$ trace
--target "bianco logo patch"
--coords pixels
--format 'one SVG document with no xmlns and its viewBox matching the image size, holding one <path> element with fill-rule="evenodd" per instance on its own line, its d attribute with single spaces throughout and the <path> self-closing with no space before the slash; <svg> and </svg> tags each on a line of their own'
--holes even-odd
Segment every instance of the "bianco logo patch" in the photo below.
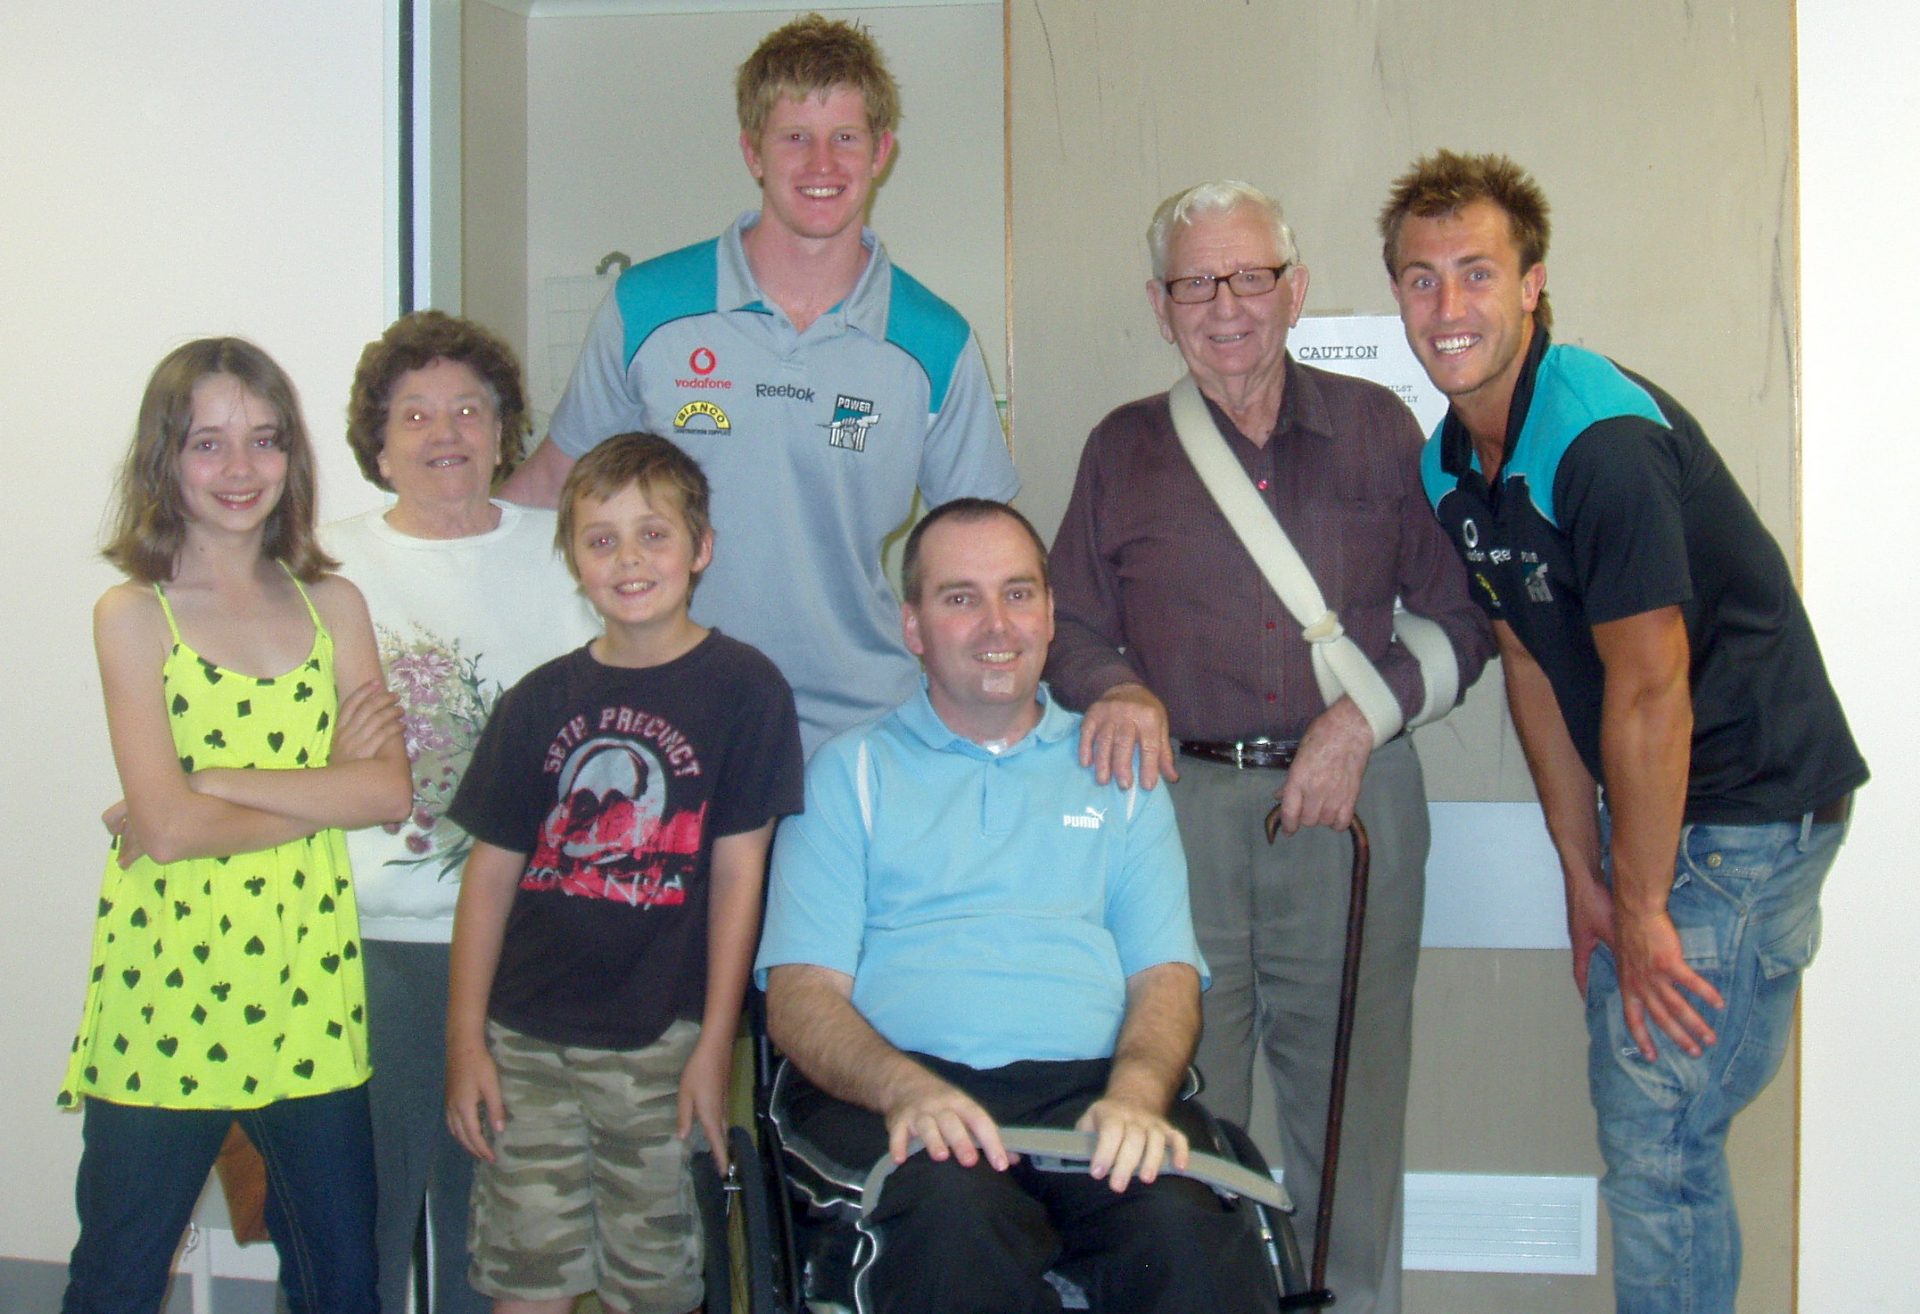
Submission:
<svg viewBox="0 0 1920 1314">
<path fill-rule="evenodd" d="M 1082 814 L 1063 814 L 1063 825 L 1070 828 L 1097 830 L 1102 827 L 1106 810 L 1089 806 L 1084 809 Z"/>
<path fill-rule="evenodd" d="M 676 414 L 673 427 L 678 431 L 692 430 L 713 432 L 730 430 L 730 420 L 722 409 L 710 401 L 700 400 L 686 403 Z M 702 419 L 707 423 L 699 423 Z"/>
</svg>

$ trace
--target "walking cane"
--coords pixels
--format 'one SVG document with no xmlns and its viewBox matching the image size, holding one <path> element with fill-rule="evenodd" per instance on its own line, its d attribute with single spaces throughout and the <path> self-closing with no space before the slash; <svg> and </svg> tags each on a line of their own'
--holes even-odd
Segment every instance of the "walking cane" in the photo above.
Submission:
<svg viewBox="0 0 1920 1314">
<path fill-rule="evenodd" d="M 1360 818 L 1356 813 L 1350 825 L 1353 854 L 1346 939 L 1323 1153 L 1323 1162 L 1315 1222 L 1315 1238 L 1309 1278 L 1309 1292 L 1283 1302 L 1283 1308 L 1318 1308 L 1334 1302 L 1334 1294 L 1324 1288 L 1338 1161 L 1362 947 L 1370 862 L 1369 838 Z M 1282 822 L 1280 805 L 1276 803 L 1264 819 L 1268 844 L 1275 843 Z"/>
</svg>

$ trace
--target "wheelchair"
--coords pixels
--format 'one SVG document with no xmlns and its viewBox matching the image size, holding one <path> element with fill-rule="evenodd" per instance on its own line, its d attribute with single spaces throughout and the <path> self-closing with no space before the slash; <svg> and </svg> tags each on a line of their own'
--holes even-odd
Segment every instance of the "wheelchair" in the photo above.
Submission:
<svg viewBox="0 0 1920 1314">
<path fill-rule="evenodd" d="M 753 1132 L 737 1126 L 729 1134 L 729 1172 L 722 1178 L 708 1154 L 695 1155 L 695 1189 L 707 1238 L 708 1314 L 852 1314 L 863 1307 L 855 1292 L 856 1273 L 872 1257 L 873 1237 L 861 1228 L 894 1165 L 886 1155 L 862 1173 L 826 1164 L 794 1144 L 780 1117 L 792 1071 L 767 1040 L 759 1000 L 753 1006 Z M 1206 1128 L 1206 1143 L 1194 1142 L 1187 1174 L 1212 1188 L 1222 1208 L 1242 1215 L 1248 1244 L 1260 1246 L 1273 1281 L 1273 1310 L 1322 1309 L 1333 1295 L 1312 1283 L 1293 1234 L 1291 1203 L 1243 1129 L 1210 1117 L 1196 1104 Z M 1092 1152 L 1092 1134 L 1054 1128 L 1005 1126 L 1002 1141 L 1043 1171 L 1082 1172 Z M 1065 1277 L 1049 1273 L 1066 1309 L 1086 1308 L 1085 1298 Z M 1197 1078 L 1190 1074 L 1185 1100 L 1197 1090 Z"/>
<path fill-rule="evenodd" d="M 730 1132 L 730 1169 L 723 1183 L 707 1155 L 703 1171 L 696 1161 L 696 1184 L 708 1230 L 709 1314 L 820 1314 L 851 1309 L 848 1272 L 858 1261 L 862 1233 L 830 1224 L 869 1212 L 891 1163 L 885 1156 L 858 1182 L 820 1173 L 787 1147 L 778 1121 L 779 1060 L 767 1036 L 763 998 L 751 992 L 754 1134 L 737 1127 Z M 1278 1310 L 1320 1309 L 1335 1302 L 1324 1284 L 1369 882 L 1370 844 L 1364 823 L 1356 814 L 1349 831 L 1353 849 L 1346 938 L 1312 1261 L 1303 1267 L 1291 1223 L 1292 1207 L 1244 1130 L 1208 1116 L 1208 1144 L 1193 1146 L 1208 1184 L 1236 1209 L 1245 1209 L 1274 1275 Z M 1087 1162 L 1090 1139 L 1048 1128 L 1001 1128 L 1007 1148 L 1044 1157 L 1056 1171 Z M 1266 839 L 1272 844 L 1282 822 L 1278 803 L 1265 818 Z M 737 1260 L 728 1271 L 728 1236 L 738 1238 Z M 1189 1094 L 1198 1088 L 1190 1073 Z"/>
</svg>

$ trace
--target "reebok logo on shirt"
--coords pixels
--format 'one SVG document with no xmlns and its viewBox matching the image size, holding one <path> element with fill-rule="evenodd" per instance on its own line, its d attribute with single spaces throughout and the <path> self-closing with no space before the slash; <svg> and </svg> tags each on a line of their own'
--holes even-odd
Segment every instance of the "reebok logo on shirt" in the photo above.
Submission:
<svg viewBox="0 0 1920 1314">
<path fill-rule="evenodd" d="M 814 391 L 810 388 L 786 384 L 763 384 L 755 384 L 755 397 L 760 398 L 786 398 L 810 404 L 814 399 Z"/>
</svg>

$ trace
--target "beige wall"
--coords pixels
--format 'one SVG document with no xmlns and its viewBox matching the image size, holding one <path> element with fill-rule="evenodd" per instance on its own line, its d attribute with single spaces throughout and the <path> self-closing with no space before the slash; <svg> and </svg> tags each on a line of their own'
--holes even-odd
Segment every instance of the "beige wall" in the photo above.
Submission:
<svg viewBox="0 0 1920 1314">
<path fill-rule="evenodd" d="M 527 255 L 528 20 L 516 13 L 476 0 L 461 6 L 462 32 L 461 124 L 462 313 L 496 330 L 525 361 L 528 346 Z"/>
<path fill-rule="evenodd" d="M 1396 0 L 1361 6 L 1278 0 L 1171 6 L 1148 0 L 1039 0 L 1010 8 L 1014 338 L 1013 427 L 1029 511 L 1046 531 L 1059 519 L 1086 431 L 1112 405 L 1166 387 L 1180 367 L 1147 313 L 1143 226 L 1160 197 L 1210 177 L 1243 177 L 1283 197 L 1313 278 L 1306 313 L 1392 313 L 1372 221 L 1392 177 L 1434 146 L 1509 152 L 1532 168 L 1556 206 L 1549 284 L 1562 339 L 1593 345 L 1673 389 L 1704 423 L 1775 531 L 1789 535 L 1792 418 L 1791 10 L 1787 4 L 1716 0 L 1639 4 L 1625 23 L 1616 8 L 1491 0 L 1465 7 Z M 1427 951 L 1418 996 L 1408 1166 L 1415 1171 L 1597 1174 L 1580 1009 L 1562 952 Z M 1749 1240 L 1745 1311 L 1777 1310 L 1790 1281 L 1792 1084 L 1782 1081 L 1739 1126 L 1734 1152 Z M 1419 738 L 1435 798 L 1527 798 L 1531 793 L 1494 681 L 1485 679 L 1459 714 Z M 1423 1313 L 1595 1311 L 1612 1308 L 1604 1262 L 1596 1278 L 1410 1274 L 1407 1304 Z"/>
<path fill-rule="evenodd" d="M 0 182 L 0 339 L 7 343 L 0 407 L 16 463 L 0 521 L 0 612 L 11 641 L 5 690 L 0 695 L 0 800 L 4 800 L 8 857 L 0 872 L 0 958 L 7 986 L 0 1088 L 7 1129 L 0 1141 L 0 1255 L 62 1260 L 75 1234 L 70 1190 L 79 1149 L 79 1117 L 55 1113 L 53 1099 L 81 1005 L 104 840 L 97 814 L 118 792 L 108 751 L 89 630 L 90 603 L 116 577 L 94 554 L 112 472 L 125 449 L 146 375 L 164 352 L 191 336 L 236 332 L 261 342 L 295 377 L 323 456 L 322 485 L 329 513 L 360 509 L 369 498 L 341 438 L 347 383 L 359 346 L 384 324 L 387 302 L 385 2 L 379 0 L 287 7 L 223 0 L 165 7 L 129 0 L 14 0 L 0 17 L 0 112 L 11 148 Z"/>
</svg>

